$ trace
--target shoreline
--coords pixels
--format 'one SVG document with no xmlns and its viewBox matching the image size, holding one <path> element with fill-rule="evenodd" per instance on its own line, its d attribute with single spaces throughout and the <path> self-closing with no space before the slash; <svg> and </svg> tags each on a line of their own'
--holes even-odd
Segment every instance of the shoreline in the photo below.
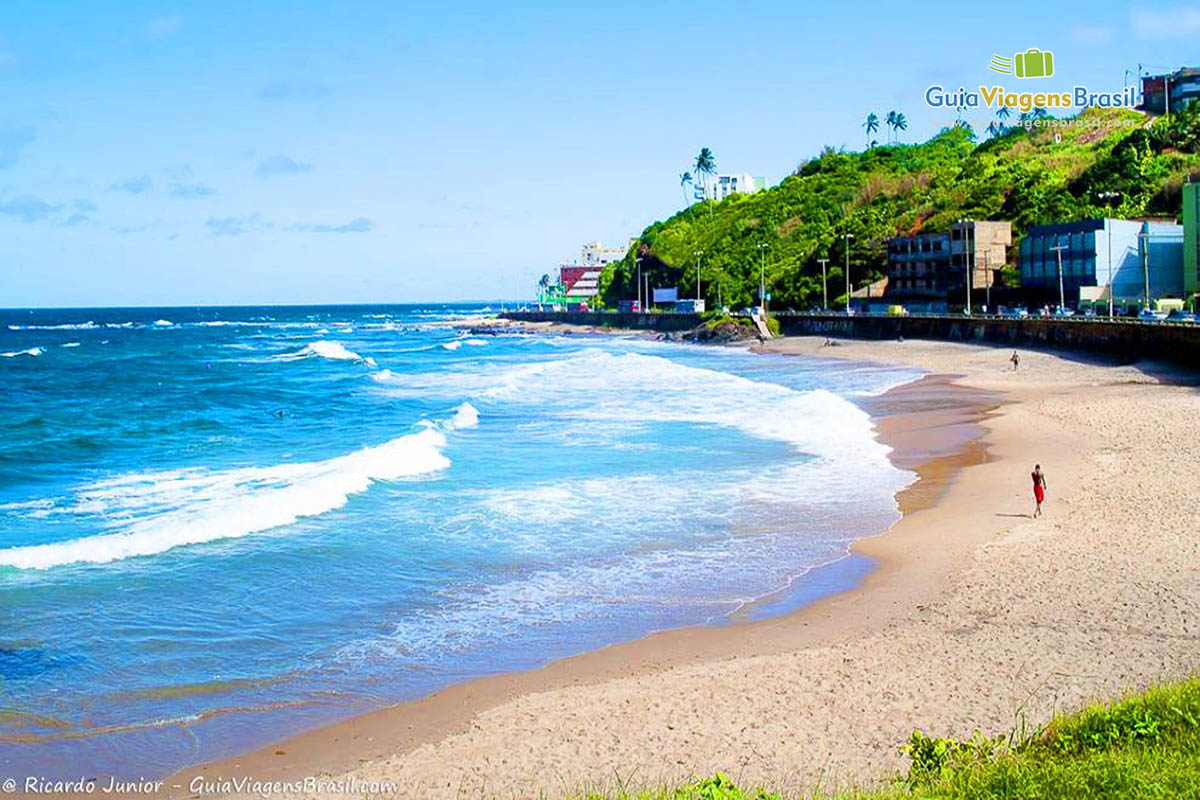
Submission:
<svg viewBox="0 0 1200 800">
<path fill-rule="evenodd" d="M 403 753 L 469 728 L 475 717 L 515 698 L 551 690 L 597 684 L 635 674 L 658 673 L 676 666 L 825 645 L 847 634 L 846 615 L 855 617 L 859 634 L 879 629 L 892 618 L 885 604 L 871 599 L 879 584 L 906 574 L 906 548 L 887 541 L 913 524 L 915 516 L 932 511 L 951 488 L 963 469 L 988 461 L 986 420 L 1004 400 L 997 394 L 956 384 L 953 375 L 930 374 L 858 402 L 870 414 L 877 439 L 890 446 L 893 464 L 916 473 L 915 481 L 895 495 L 902 516 L 889 529 L 854 541 L 845 557 L 814 568 L 794 583 L 755 601 L 722 622 L 659 631 L 638 639 L 606 645 L 531 670 L 466 680 L 421 699 L 362 713 L 245 753 L 183 769 L 165 781 L 165 796 L 184 796 L 191 781 L 251 777 L 257 780 L 295 780 L 315 775 L 336 776 L 364 763 Z M 824 573 L 850 559 L 853 584 L 845 586 L 846 575 L 831 575 L 832 587 Z M 921 580 L 911 582 L 925 589 L 937 585 L 923 569 Z M 553 332 L 573 334 L 608 332 L 554 328 Z M 938 559 L 932 566 L 936 572 L 945 563 Z"/>
</svg>

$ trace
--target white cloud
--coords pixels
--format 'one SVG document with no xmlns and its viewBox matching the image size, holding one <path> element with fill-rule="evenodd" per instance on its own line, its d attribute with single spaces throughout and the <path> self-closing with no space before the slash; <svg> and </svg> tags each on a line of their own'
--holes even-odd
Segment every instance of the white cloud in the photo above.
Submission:
<svg viewBox="0 0 1200 800">
<path fill-rule="evenodd" d="M 167 15 L 154 18 L 146 23 L 146 34 L 148 38 L 155 41 L 163 39 L 178 31 L 182 26 L 184 22 L 184 16 L 177 14 Z"/>
<path fill-rule="evenodd" d="M 1088 45 L 1101 45 L 1109 43 L 1114 37 L 1115 33 L 1113 27 L 1098 25 L 1080 25 L 1074 27 L 1071 32 L 1072 39 L 1077 42 Z"/>
<path fill-rule="evenodd" d="M 1138 35 L 1147 38 L 1179 38 L 1200 34 L 1200 8 L 1179 8 L 1170 10 L 1141 10 L 1132 12 L 1132 20 L 1134 29 Z"/>
<path fill-rule="evenodd" d="M 314 169 L 310 163 L 298 162 L 289 157 L 280 155 L 271 157 L 262 161 L 256 170 L 256 174 L 261 177 L 266 177 L 310 172 Z"/>
</svg>

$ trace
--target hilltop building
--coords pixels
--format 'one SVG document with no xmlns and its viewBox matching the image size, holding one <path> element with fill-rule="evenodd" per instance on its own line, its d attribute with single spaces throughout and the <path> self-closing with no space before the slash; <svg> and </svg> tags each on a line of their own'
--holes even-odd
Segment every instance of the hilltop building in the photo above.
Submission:
<svg viewBox="0 0 1200 800">
<path fill-rule="evenodd" d="M 696 200 L 711 199 L 719 201 L 733 194 L 740 194 L 753 193 L 765 187 L 765 179 L 743 173 L 739 174 L 718 174 L 698 185 L 695 194 Z"/>
<path fill-rule="evenodd" d="M 1157 114 L 1181 110 L 1194 100 L 1200 97 L 1200 68 L 1183 68 L 1172 73 L 1142 77 L 1142 100 L 1140 108 L 1148 113 Z"/>
<path fill-rule="evenodd" d="M 924 233 L 891 239 L 888 244 L 887 297 L 890 302 L 904 304 L 912 310 L 944 311 L 947 304 L 965 304 L 967 275 L 970 271 L 972 289 L 981 290 L 995 283 L 995 274 L 1007 263 L 1008 249 L 1011 244 L 1011 223 L 1007 221 L 976 221 L 966 220 L 952 225 L 946 233 Z"/>
<path fill-rule="evenodd" d="M 624 246 L 616 247 L 604 247 L 600 241 L 584 244 L 581 250 L 581 258 L 579 264 L 583 266 L 602 266 L 623 259 L 633 244 L 634 239 L 629 239 Z"/>
<path fill-rule="evenodd" d="M 1036 290 L 1047 302 L 1058 303 L 1060 246 L 1063 291 L 1067 305 L 1092 302 L 1107 304 L 1109 280 L 1115 306 L 1144 305 L 1147 281 L 1150 289 L 1150 298 L 1181 297 L 1184 289 L 1183 246 L 1184 228 L 1174 223 L 1103 218 L 1030 227 L 1020 246 L 1021 287 Z"/>
</svg>

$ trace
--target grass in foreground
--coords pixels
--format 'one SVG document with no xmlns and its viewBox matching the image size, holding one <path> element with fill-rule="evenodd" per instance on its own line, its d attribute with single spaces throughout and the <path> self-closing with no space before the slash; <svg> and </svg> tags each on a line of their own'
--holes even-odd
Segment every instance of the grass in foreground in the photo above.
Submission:
<svg viewBox="0 0 1200 800">
<path fill-rule="evenodd" d="M 916 731 L 904 749 L 911 761 L 909 773 L 884 789 L 810 795 L 831 800 L 971 799 L 1036 798 L 1044 800 L 1092 798 L 1200 798 L 1200 678 L 1185 682 L 1159 687 L 1112 704 L 1093 706 L 1074 714 L 1058 716 L 1044 728 L 1028 736 L 1009 735 L 991 739 L 980 736 L 968 741 L 932 738 Z M 759 789 L 740 789 L 724 775 L 720 775 L 673 789 L 612 795 L 612 800 L 781 800 L 786 796 Z M 586 800 L 603 800 L 598 794 Z"/>
</svg>

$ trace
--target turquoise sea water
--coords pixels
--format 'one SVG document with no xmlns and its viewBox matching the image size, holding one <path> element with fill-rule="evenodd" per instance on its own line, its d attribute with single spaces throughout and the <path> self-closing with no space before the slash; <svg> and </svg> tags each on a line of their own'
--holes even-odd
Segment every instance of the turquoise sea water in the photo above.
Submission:
<svg viewBox="0 0 1200 800">
<path fill-rule="evenodd" d="M 552 659 L 670 627 L 721 622 L 785 588 L 804 593 L 806 576 L 822 564 L 821 591 L 845 587 L 862 568 L 845 558 L 851 540 L 883 530 L 898 517 L 894 494 L 914 477 L 893 467 L 856 400 L 918 377 L 913 371 L 605 336 L 473 335 L 443 323 L 486 313 L 477 305 L 0 311 L 0 771 L 4 775 L 159 777 L 191 763 L 229 755 L 347 715 L 418 696 L 463 679 L 540 665 Z"/>
</svg>

